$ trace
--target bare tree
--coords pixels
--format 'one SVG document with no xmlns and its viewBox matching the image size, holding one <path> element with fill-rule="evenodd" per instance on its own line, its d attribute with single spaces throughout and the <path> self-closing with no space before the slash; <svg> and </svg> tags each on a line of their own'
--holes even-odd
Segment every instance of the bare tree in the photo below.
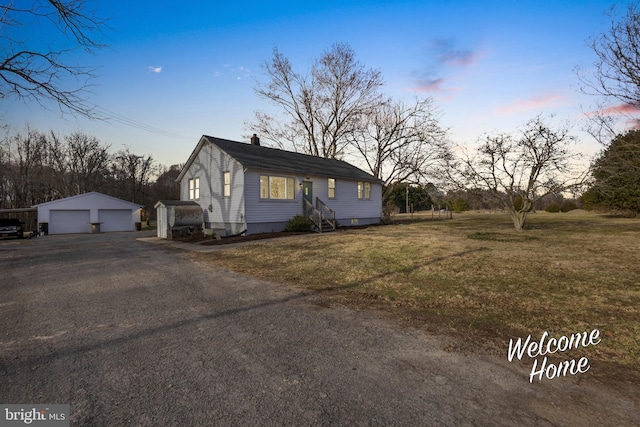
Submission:
<svg viewBox="0 0 640 427">
<path fill-rule="evenodd" d="M 601 100 L 597 105 L 594 111 L 589 112 L 584 115 L 587 117 L 586 125 L 582 129 L 594 138 L 598 142 L 603 145 L 607 145 L 617 134 L 616 125 L 621 116 L 626 117 L 628 121 L 635 121 L 628 110 L 631 108 L 635 111 L 635 107 L 623 108 L 612 108 L 605 105 Z"/>
<path fill-rule="evenodd" d="M 20 99 L 34 100 L 43 105 L 45 100 L 54 101 L 63 112 L 75 113 L 89 117 L 93 116 L 92 107 L 84 98 L 90 80 L 94 75 L 92 69 L 78 65 L 68 57 L 71 52 L 79 48 L 90 52 L 103 46 L 96 40 L 106 22 L 96 17 L 95 13 L 88 8 L 86 0 L 34 0 L 30 5 L 25 2 L 10 2 L 0 7 L 0 98 L 14 96 Z M 53 26 L 62 37 L 58 38 L 53 37 L 45 43 L 40 40 L 23 40 L 24 32 L 19 32 L 26 25 Z M 71 81 L 76 86 L 68 86 Z"/>
<path fill-rule="evenodd" d="M 132 202 L 143 203 L 145 195 L 144 194 L 145 189 L 149 182 L 151 176 L 153 165 L 153 160 L 151 156 L 141 156 L 133 153 L 127 147 L 115 153 L 112 165 L 112 176 L 119 188 L 115 190 L 119 194 L 117 197 L 130 200 Z"/>
<path fill-rule="evenodd" d="M 590 45 L 596 56 L 592 69 L 588 70 L 578 69 L 578 75 L 583 84 L 583 90 L 587 93 L 604 96 L 616 99 L 624 104 L 640 108 L 640 11 L 637 4 L 631 2 L 626 9 L 626 14 L 618 20 L 616 8 L 612 6 L 610 15 L 612 20 L 608 33 L 602 33 L 590 41 Z"/>
<path fill-rule="evenodd" d="M 528 122 L 517 138 L 509 134 L 487 135 L 474 156 L 466 156 L 459 160 L 459 164 L 448 170 L 453 181 L 461 187 L 475 191 L 500 203 L 508 212 L 517 230 L 522 230 L 525 225 L 528 213 L 531 212 L 536 201 L 548 194 L 559 193 L 577 188 L 584 182 L 586 171 L 579 173 L 573 161 L 579 159 L 581 155 L 570 152 L 569 146 L 575 139 L 569 132 L 569 128 L 565 126 L 554 130 L 544 123 L 539 115 Z"/>
<path fill-rule="evenodd" d="M 180 199 L 180 186 L 177 179 L 184 165 L 180 164 L 175 164 L 167 168 L 166 166 L 159 166 L 157 170 L 158 174 L 157 178 L 150 186 L 150 194 L 153 200 L 153 201 L 162 200 L 176 200 Z"/>
<path fill-rule="evenodd" d="M 10 173 L 11 191 L 9 196 L 11 200 L 10 207 L 15 208 L 27 207 L 42 201 L 42 166 L 46 148 L 46 136 L 36 130 L 27 127 L 24 132 L 17 133 L 10 137 L 9 141 L 11 154 L 9 169 Z"/>
<path fill-rule="evenodd" d="M 13 184 L 12 183 L 12 176 L 11 171 L 12 167 L 9 140 L 8 136 L 5 136 L 0 142 L 0 209 L 9 208 L 11 201 Z"/>
<path fill-rule="evenodd" d="M 446 138 L 446 130 L 442 128 L 438 120 L 438 112 L 434 105 L 432 98 L 416 99 L 414 104 L 408 105 L 400 101 L 388 100 L 380 105 L 369 114 L 361 116 L 362 120 L 350 136 L 350 144 L 363 159 L 372 175 L 384 182 L 386 190 L 391 190 L 391 183 L 426 184 L 435 174 L 436 166 L 450 156 Z"/>
<path fill-rule="evenodd" d="M 85 193 L 89 191 L 100 191 L 104 185 L 105 178 L 108 174 L 108 170 L 111 159 L 107 146 L 102 144 L 96 137 L 88 135 L 80 131 L 76 131 L 64 137 L 65 143 L 62 147 L 56 135 L 52 133 L 50 140 L 51 152 L 57 156 L 57 170 L 61 177 L 61 185 L 64 189 L 64 197 Z"/>
<path fill-rule="evenodd" d="M 148 196 L 173 194 L 178 187 L 171 179 L 179 174 L 180 167 L 175 165 L 162 176 L 162 181 L 153 187 L 150 181 L 155 171 L 152 157 L 136 155 L 125 148 L 112 155 L 108 146 L 102 145 L 98 139 L 79 131 L 60 137 L 52 131 L 46 134 L 27 127 L 23 131 L 8 133 L 6 137 L 0 141 L 0 208 L 21 208 L 61 198 L 93 191 L 100 191 L 115 197 L 126 199 L 149 206 L 152 202 Z"/>
<path fill-rule="evenodd" d="M 263 68 L 270 80 L 266 85 L 258 84 L 255 90 L 258 96 L 271 101 L 283 111 L 284 121 L 265 113 L 257 112 L 255 123 L 249 125 L 253 131 L 283 147 L 290 147 L 296 151 L 327 158 L 335 158 L 341 155 L 348 142 L 348 136 L 352 131 L 357 121 L 364 115 L 368 115 L 381 101 L 379 90 L 383 83 L 379 71 L 365 68 L 363 64 L 357 61 L 351 47 L 345 44 L 334 44 L 331 49 L 324 52 L 322 56 L 313 63 L 309 74 L 304 74 L 294 71 L 289 60 L 275 48 L 271 61 L 263 63 Z"/>
</svg>

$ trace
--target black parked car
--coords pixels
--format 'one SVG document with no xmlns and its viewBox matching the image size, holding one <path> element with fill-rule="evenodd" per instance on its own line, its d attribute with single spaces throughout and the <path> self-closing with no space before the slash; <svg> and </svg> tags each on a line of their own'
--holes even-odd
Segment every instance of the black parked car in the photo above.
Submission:
<svg viewBox="0 0 640 427">
<path fill-rule="evenodd" d="M 0 220 L 0 238 L 15 237 L 20 238 L 24 238 L 24 228 L 23 224 L 16 218 L 5 218 Z"/>
</svg>

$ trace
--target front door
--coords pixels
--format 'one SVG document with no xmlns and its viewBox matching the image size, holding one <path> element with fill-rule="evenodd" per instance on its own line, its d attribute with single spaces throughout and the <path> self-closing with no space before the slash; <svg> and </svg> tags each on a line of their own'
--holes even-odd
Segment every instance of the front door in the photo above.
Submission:
<svg viewBox="0 0 640 427">
<path fill-rule="evenodd" d="M 313 204 L 312 183 L 311 181 L 303 181 L 303 188 L 302 186 L 303 192 L 303 198 L 308 201 L 312 206 Z"/>
</svg>

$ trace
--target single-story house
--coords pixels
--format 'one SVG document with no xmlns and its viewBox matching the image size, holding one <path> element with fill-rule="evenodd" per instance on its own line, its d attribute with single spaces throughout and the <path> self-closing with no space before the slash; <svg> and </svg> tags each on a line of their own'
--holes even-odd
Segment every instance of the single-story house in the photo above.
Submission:
<svg viewBox="0 0 640 427">
<path fill-rule="evenodd" d="M 135 231 L 136 223 L 140 224 L 140 216 L 142 205 L 136 204 L 96 192 L 90 192 L 83 194 L 34 205 L 38 212 L 38 221 L 42 230 L 47 234 L 93 233 L 123 231 Z"/>
<path fill-rule="evenodd" d="M 317 157 L 278 149 L 261 146 L 258 138 L 255 134 L 250 143 L 243 143 L 203 135 L 177 179 L 180 183 L 181 201 L 195 201 L 203 208 L 204 230 L 223 235 L 244 233 L 248 234 L 283 231 L 289 220 L 298 215 L 305 215 L 313 219 L 319 230 L 341 226 L 366 225 L 380 222 L 382 210 L 382 183 L 372 175 L 344 161 Z"/>
</svg>

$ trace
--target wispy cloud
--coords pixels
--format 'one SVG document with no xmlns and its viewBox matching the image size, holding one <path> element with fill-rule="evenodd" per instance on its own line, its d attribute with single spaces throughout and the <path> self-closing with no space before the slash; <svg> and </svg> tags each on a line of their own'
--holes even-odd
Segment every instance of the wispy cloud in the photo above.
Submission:
<svg viewBox="0 0 640 427">
<path fill-rule="evenodd" d="M 155 73 L 158 74 L 162 72 L 163 68 L 162 66 L 149 66 L 146 68 L 147 72 Z"/>
<path fill-rule="evenodd" d="M 640 113 L 640 109 L 636 106 L 631 104 L 625 103 L 624 104 L 620 104 L 608 107 L 603 109 L 598 112 L 604 115 L 623 115 L 636 114 Z"/>
<path fill-rule="evenodd" d="M 640 130 L 640 119 L 631 119 L 626 122 L 630 130 Z"/>
<path fill-rule="evenodd" d="M 482 56 L 482 52 L 457 47 L 457 41 L 452 38 L 441 38 L 430 41 L 424 48 L 425 64 L 423 69 L 413 72 L 417 85 L 409 89 L 414 92 L 449 93 L 453 92 L 453 89 L 447 87 L 448 77 L 452 74 L 456 73 L 461 69 L 466 69 L 478 62 Z"/>
<path fill-rule="evenodd" d="M 240 66 L 234 70 L 236 73 L 236 78 L 237 80 L 241 80 L 243 78 L 247 78 L 251 76 L 251 71 L 248 69 L 242 66 Z"/>
<path fill-rule="evenodd" d="M 443 87 L 446 79 L 440 78 L 434 79 L 423 79 L 417 81 L 417 85 L 410 89 L 414 92 L 423 92 L 442 93 L 446 91 Z"/>
<path fill-rule="evenodd" d="M 552 106 L 556 106 L 564 102 L 564 98 L 561 94 L 553 93 L 514 101 L 510 104 L 497 108 L 497 112 L 501 114 L 515 114 L 532 110 L 543 110 Z"/>
<path fill-rule="evenodd" d="M 476 63 L 481 58 L 481 53 L 467 49 L 461 49 L 456 47 L 456 41 L 450 37 L 445 39 L 437 39 L 432 41 L 429 46 L 428 51 L 439 64 L 445 65 L 451 67 L 467 67 Z"/>
<path fill-rule="evenodd" d="M 623 103 L 622 104 L 618 104 L 587 113 L 586 116 L 623 116 L 627 118 L 623 121 L 625 128 L 633 130 L 640 130 L 640 118 L 637 117 L 640 112 L 640 108 L 631 104 Z"/>
<path fill-rule="evenodd" d="M 225 70 L 224 72 L 218 71 L 214 72 L 213 76 L 217 78 L 219 77 L 230 76 L 232 75 L 235 80 L 241 80 L 245 78 L 251 77 L 252 74 L 250 69 L 243 67 L 244 66 L 234 67 L 229 64 L 224 64 L 223 67 Z"/>
</svg>

